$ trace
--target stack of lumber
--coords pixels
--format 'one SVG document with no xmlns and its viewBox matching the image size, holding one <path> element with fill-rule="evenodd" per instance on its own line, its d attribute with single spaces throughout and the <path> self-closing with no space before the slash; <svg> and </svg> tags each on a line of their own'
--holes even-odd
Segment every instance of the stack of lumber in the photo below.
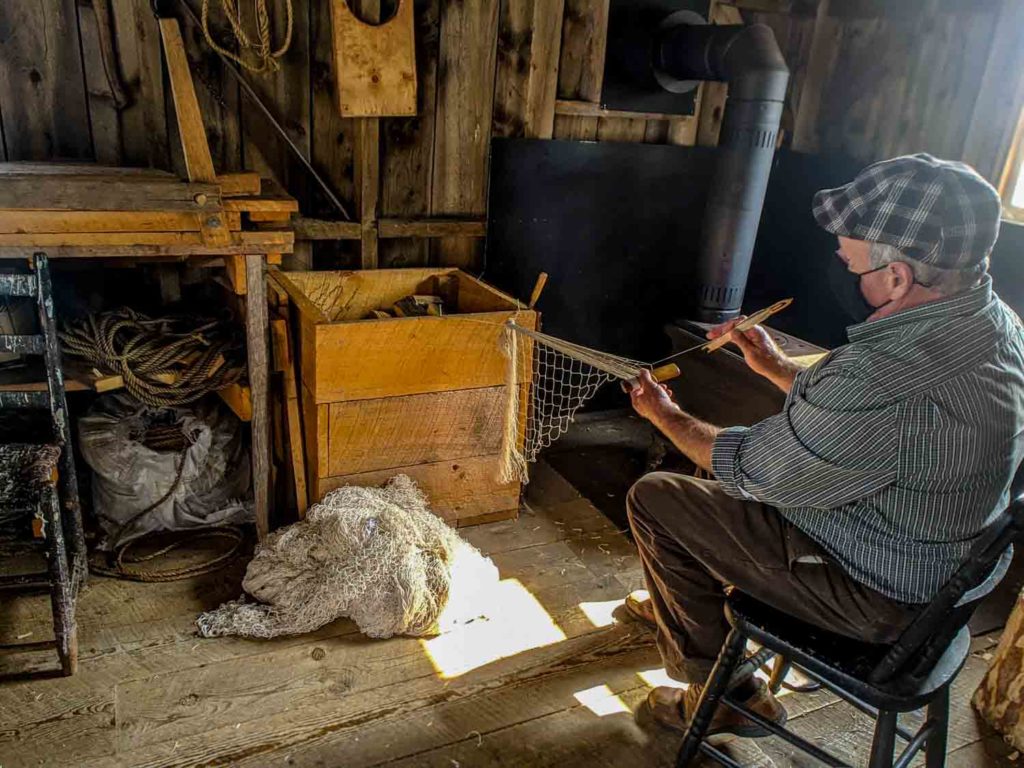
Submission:
<svg viewBox="0 0 1024 768">
<path fill-rule="evenodd" d="M 294 235 L 287 227 L 291 214 L 297 210 L 297 203 L 271 181 L 261 180 L 256 173 L 223 174 L 210 183 L 184 181 L 171 173 L 152 169 L 119 168 L 86 164 L 0 163 L 0 257 L 28 256 L 41 251 L 52 257 L 106 257 L 203 256 L 254 253 L 280 254 L 292 251 Z"/>
<path fill-rule="evenodd" d="M 265 254 L 268 263 L 280 263 L 282 254 L 292 252 L 294 237 L 288 223 L 298 204 L 274 183 L 250 172 L 216 175 L 213 182 L 187 181 L 161 170 L 78 164 L 14 162 L 0 164 L 0 258 L 28 258 L 39 252 L 58 258 L 114 257 L 125 260 L 201 259 L 204 266 L 224 266 L 231 290 L 238 295 L 248 294 L 245 255 Z M 68 389 L 95 389 L 99 391 L 120 388 L 117 379 L 72 364 L 68 371 Z M 0 388 L 27 392 L 44 386 L 36 371 L 10 370 L 0 375 Z M 220 393 L 241 419 L 252 419 L 251 396 L 246 386 L 235 384 Z"/>
<path fill-rule="evenodd" d="M 411 476 L 425 492 L 434 512 L 456 527 L 516 517 L 519 504 L 520 484 L 499 482 L 498 472 L 507 401 L 507 361 L 500 344 L 505 322 L 515 316 L 517 324 L 535 330 L 538 316 L 519 302 L 457 269 L 393 269 L 350 272 L 272 272 L 274 279 L 288 295 L 298 325 L 299 397 L 305 429 L 308 490 L 311 503 L 341 485 L 378 485 L 401 473 Z M 368 319 L 369 314 L 411 296 L 443 296 L 446 314 Z"/>
</svg>

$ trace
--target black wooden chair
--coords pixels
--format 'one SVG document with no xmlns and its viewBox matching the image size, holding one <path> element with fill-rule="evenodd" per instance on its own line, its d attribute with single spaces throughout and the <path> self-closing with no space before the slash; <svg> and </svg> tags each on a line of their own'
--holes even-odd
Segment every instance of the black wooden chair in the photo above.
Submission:
<svg viewBox="0 0 1024 768">
<path fill-rule="evenodd" d="M 46 560 L 46 572 L 0 576 L 0 590 L 7 592 L 50 592 L 54 621 L 54 639 L 0 645 L 0 653 L 21 653 L 55 648 L 64 674 L 73 674 L 77 666 L 77 649 L 75 611 L 77 596 L 87 577 L 86 549 L 79 500 L 48 262 L 46 255 L 35 254 L 30 274 L 0 274 L 0 297 L 26 297 L 37 303 L 39 333 L 34 335 L 0 334 L 0 351 L 44 359 L 45 388 L 28 385 L 23 389 L 7 388 L 0 390 L 0 473 L 0 509 L 26 512 L 40 521 Z"/>
<path fill-rule="evenodd" d="M 700 702 L 678 753 L 677 766 L 688 766 L 699 752 L 730 768 L 742 768 L 737 762 L 703 738 L 718 706 L 727 705 L 826 765 L 849 768 L 848 764 L 782 727 L 761 718 L 730 697 L 728 690 L 739 665 L 744 664 L 748 638 L 762 647 L 756 654 L 778 654 L 857 708 L 876 719 L 869 768 L 905 768 L 923 747 L 928 768 L 945 766 L 950 685 L 962 667 L 969 653 L 970 637 L 967 623 L 980 601 L 993 590 L 1009 568 L 1012 552 L 1010 545 L 1024 530 L 1024 496 L 1015 495 L 1015 501 L 986 528 L 954 575 L 892 645 L 876 645 L 855 641 L 797 620 L 734 590 L 728 599 L 726 613 L 731 629 L 701 696 Z M 924 724 L 913 734 L 898 725 L 897 714 L 927 708 Z M 909 743 L 894 761 L 897 736 Z"/>
</svg>

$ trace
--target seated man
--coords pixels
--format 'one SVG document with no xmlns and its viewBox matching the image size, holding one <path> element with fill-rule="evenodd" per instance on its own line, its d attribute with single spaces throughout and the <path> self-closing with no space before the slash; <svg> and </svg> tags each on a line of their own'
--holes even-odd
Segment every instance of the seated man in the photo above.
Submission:
<svg viewBox="0 0 1024 768">
<path fill-rule="evenodd" d="M 849 342 L 806 370 L 790 362 L 761 327 L 731 335 L 750 367 L 788 393 L 783 411 L 751 427 L 717 428 L 684 413 L 647 373 L 632 394 L 635 410 L 655 424 L 696 466 L 714 472 L 715 482 L 666 472 L 646 475 L 630 491 L 627 509 L 645 573 L 666 673 L 690 687 L 653 689 L 638 716 L 684 730 L 729 628 L 723 614 L 725 585 L 730 585 L 788 614 L 843 635 L 872 642 L 892 642 L 952 574 L 980 531 L 1008 503 L 1010 482 L 1024 450 L 1024 333 L 1019 319 L 993 292 L 986 266 L 999 229 L 1000 202 L 995 190 L 968 166 L 919 154 L 873 164 L 845 187 L 817 192 L 812 208 L 819 225 L 838 236 L 839 250 L 829 263 L 831 288 L 850 319 Z M 760 681 L 749 677 L 732 692 L 769 720 L 785 722 L 785 710 Z M 710 734 L 768 735 L 724 706 L 712 723 Z M 731 333 L 736 321 L 716 328 L 709 336 Z"/>
</svg>

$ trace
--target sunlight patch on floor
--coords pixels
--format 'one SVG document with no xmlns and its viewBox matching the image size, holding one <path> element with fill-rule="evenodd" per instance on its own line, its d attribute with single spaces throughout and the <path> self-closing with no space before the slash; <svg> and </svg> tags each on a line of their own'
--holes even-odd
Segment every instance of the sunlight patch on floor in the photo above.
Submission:
<svg viewBox="0 0 1024 768">
<path fill-rule="evenodd" d="M 620 697 L 612 691 L 608 685 L 599 685 L 573 694 L 574 698 L 581 704 L 600 717 L 615 714 L 624 713 L 629 714 L 631 710 Z"/>
<path fill-rule="evenodd" d="M 565 641 L 566 635 L 528 589 L 515 579 L 507 579 L 490 586 L 479 604 L 479 614 L 455 626 L 438 637 L 419 641 L 440 677 L 448 680 L 485 665 L 530 650 Z"/>
<path fill-rule="evenodd" d="M 594 626 L 598 628 L 606 627 L 618 623 L 618 620 L 613 616 L 613 612 L 623 605 L 623 598 L 613 600 L 596 602 L 584 602 L 579 604 L 580 609 Z"/>
<path fill-rule="evenodd" d="M 668 676 L 664 668 L 660 668 L 637 672 L 638 677 L 647 685 L 652 688 L 659 687 L 674 687 L 684 689 L 688 687 L 688 684 L 676 681 Z"/>
</svg>

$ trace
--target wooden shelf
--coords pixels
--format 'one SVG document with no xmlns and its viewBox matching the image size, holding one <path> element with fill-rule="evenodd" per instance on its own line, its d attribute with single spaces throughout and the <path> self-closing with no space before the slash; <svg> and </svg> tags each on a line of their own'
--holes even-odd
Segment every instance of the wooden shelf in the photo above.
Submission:
<svg viewBox="0 0 1024 768">
<path fill-rule="evenodd" d="M 0 391 L 9 392 L 42 392 L 48 389 L 45 370 L 42 364 L 33 362 L 32 364 L 9 368 L 0 367 Z M 85 378 L 85 372 L 72 365 L 66 365 L 64 370 L 65 378 L 65 390 L 69 392 L 88 390 L 92 388 Z"/>
</svg>

